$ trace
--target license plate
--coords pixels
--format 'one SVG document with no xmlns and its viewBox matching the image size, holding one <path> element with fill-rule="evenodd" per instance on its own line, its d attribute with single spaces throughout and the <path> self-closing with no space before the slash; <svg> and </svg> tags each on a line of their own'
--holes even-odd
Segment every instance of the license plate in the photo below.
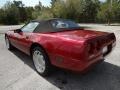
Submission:
<svg viewBox="0 0 120 90">
<path fill-rule="evenodd" d="M 103 48 L 103 54 L 107 52 L 108 51 L 108 47 L 107 46 Z"/>
</svg>

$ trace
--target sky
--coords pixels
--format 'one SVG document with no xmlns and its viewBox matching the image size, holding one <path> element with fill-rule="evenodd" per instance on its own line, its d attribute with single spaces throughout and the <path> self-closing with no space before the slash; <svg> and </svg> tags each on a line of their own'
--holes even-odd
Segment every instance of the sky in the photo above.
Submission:
<svg viewBox="0 0 120 90">
<path fill-rule="evenodd" d="M 49 6 L 51 1 L 52 0 L 14 0 L 17 1 L 22 1 L 24 5 L 25 3 L 25 6 L 36 6 L 34 5 L 38 4 L 39 1 L 41 1 L 42 5 L 47 6 Z M 14 1 L 12 0 L 0 0 L 0 7 L 1 7 L 8 1 Z M 99 0 L 103 2 L 106 0 Z"/>
</svg>

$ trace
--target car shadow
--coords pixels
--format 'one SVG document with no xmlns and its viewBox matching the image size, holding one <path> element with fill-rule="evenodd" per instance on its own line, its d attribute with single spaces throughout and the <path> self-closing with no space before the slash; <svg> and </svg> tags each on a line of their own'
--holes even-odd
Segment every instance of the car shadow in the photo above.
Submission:
<svg viewBox="0 0 120 90">
<path fill-rule="evenodd" d="M 63 90 L 119 90 L 120 88 L 120 67 L 109 63 L 108 62 L 104 62 L 96 66 L 93 70 L 86 74 L 82 75 L 69 72 L 61 70 L 57 70 L 55 73 L 54 71 L 52 75 L 48 77 L 44 77 L 46 80 L 59 88 Z M 26 55 L 20 51 L 19 50 L 15 50 L 11 52 L 17 56 L 17 57 L 34 70 L 35 70 L 33 63 L 33 62 L 30 57 Z"/>
</svg>

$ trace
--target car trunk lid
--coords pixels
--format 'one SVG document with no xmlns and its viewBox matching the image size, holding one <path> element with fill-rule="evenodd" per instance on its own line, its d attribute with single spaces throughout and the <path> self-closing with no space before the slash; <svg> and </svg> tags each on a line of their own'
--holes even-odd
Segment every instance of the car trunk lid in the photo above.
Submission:
<svg viewBox="0 0 120 90">
<path fill-rule="evenodd" d="M 101 52 L 101 51 L 105 46 L 109 46 L 113 44 L 116 40 L 114 33 L 103 32 L 99 31 L 84 30 L 74 30 L 72 31 L 68 31 L 53 33 L 53 34 L 59 37 L 67 38 L 78 41 L 84 40 L 86 43 L 86 51 L 88 51 L 89 55 L 93 55 L 92 54 L 96 55 Z"/>
<path fill-rule="evenodd" d="M 52 34 L 62 37 L 73 39 L 75 40 L 76 38 L 76 40 L 83 39 L 87 39 L 96 38 L 96 37 L 108 35 L 110 33 L 97 31 L 87 30 L 73 30 L 69 31 L 71 30 L 67 31 L 68 30 L 60 32 L 52 33 Z"/>
</svg>

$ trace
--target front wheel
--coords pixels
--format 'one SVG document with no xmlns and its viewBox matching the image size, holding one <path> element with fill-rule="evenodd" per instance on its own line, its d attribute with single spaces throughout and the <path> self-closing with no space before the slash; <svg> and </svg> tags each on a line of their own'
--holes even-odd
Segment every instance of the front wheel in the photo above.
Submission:
<svg viewBox="0 0 120 90">
<path fill-rule="evenodd" d="M 46 76 L 51 72 L 52 68 L 51 63 L 50 65 L 49 59 L 46 53 L 43 49 L 39 47 L 35 47 L 32 52 L 32 56 L 35 67 L 38 73 L 43 76 Z"/>
<path fill-rule="evenodd" d="M 9 40 L 7 36 L 5 36 L 6 47 L 8 50 L 12 50 L 13 48 L 13 46 L 11 45 Z"/>
</svg>

